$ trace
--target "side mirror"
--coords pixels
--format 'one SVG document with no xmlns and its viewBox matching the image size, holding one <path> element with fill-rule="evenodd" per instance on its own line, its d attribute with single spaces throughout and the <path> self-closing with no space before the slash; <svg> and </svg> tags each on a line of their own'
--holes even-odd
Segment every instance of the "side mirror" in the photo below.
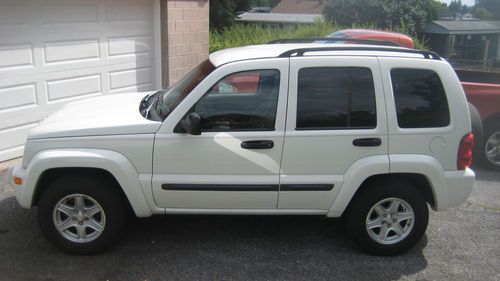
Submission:
<svg viewBox="0 0 500 281">
<path fill-rule="evenodd" d="M 201 118 L 197 113 L 193 112 L 187 115 L 185 119 L 181 121 L 181 124 L 183 128 L 188 134 L 195 135 L 201 135 Z"/>
</svg>

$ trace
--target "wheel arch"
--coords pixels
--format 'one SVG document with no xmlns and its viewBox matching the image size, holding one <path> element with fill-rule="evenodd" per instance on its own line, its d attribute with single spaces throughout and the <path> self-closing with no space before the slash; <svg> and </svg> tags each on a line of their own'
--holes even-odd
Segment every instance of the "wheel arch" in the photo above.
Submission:
<svg viewBox="0 0 500 281">
<path fill-rule="evenodd" d="M 53 168 L 45 170 L 40 176 L 35 187 L 34 192 L 34 196 L 32 202 L 32 206 L 38 206 L 38 203 L 41 196 L 46 190 L 52 181 L 59 177 L 69 175 L 80 177 L 93 177 L 106 182 L 110 184 L 109 186 L 113 188 L 120 196 L 123 201 L 126 205 L 128 210 L 131 214 L 135 212 L 134 211 L 127 197 L 122 188 L 114 176 L 108 171 L 104 169 L 100 168 L 78 167 L 62 167 L 57 168 Z"/>
<path fill-rule="evenodd" d="M 434 206 L 435 204 L 435 200 L 432 188 L 428 178 L 422 174 L 414 173 L 390 173 L 386 174 L 381 174 L 373 175 L 364 180 L 354 194 L 345 210 L 350 209 L 350 207 L 354 201 L 361 193 L 377 184 L 393 180 L 403 181 L 411 183 L 415 188 L 422 195 L 425 200 L 429 205 Z"/>
<path fill-rule="evenodd" d="M 445 172 L 440 162 L 434 157 L 423 155 L 416 155 L 406 154 L 402 155 L 396 154 L 397 155 L 373 156 L 359 160 L 352 165 L 345 174 L 344 178 L 344 182 L 340 188 L 330 208 L 327 216 L 332 217 L 338 217 L 342 216 L 357 194 L 369 186 L 371 182 L 396 178 L 410 182 L 422 193 L 425 199 L 434 210 L 445 210 L 448 206 L 448 192 L 446 188 L 447 184 L 445 177 Z"/>
<path fill-rule="evenodd" d="M 124 155 L 114 151 L 91 149 L 73 149 L 71 150 L 49 150 L 40 152 L 33 157 L 29 163 L 27 169 L 27 176 L 25 188 L 25 194 L 31 196 L 23 196 L 21 205 L 32 206 L 38 203 L 37 201 L 45 189 L 47 184 L 57 176 L 68 173 L 85 174 L 91 173 L 94 176 L 93 172 L 105 179 L 112 181 L 125 197 L 127 203 L 128 203 L 137 217 L 146 217 L 152 215 L 152 211 L 148 204 L 139 181 L 139 175 L 136 169 Z"/>
</svg>

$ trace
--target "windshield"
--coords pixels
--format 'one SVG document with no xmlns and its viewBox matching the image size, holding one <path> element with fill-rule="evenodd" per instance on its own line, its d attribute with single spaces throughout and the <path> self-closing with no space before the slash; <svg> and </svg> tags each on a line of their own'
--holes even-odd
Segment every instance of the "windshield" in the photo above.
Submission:
<svg viewBox="0 0 500 281">
<path fill-rule="evenodd" d="M 206 77 L 216 68 L 212 64 L 208 59 L 197 66 L 173 86 L 170 91 L 165 91 L 164 95 L 159 99 L 158 108 L 159 116 L 164 120 L 191 91 Z"/>
</svg>

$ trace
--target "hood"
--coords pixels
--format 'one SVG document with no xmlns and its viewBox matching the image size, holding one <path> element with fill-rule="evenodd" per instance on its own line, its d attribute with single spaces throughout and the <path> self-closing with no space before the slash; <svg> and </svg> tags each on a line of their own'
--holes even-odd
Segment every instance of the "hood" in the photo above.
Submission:
<svg viewBox="0 0 500 281">
<path fill-rule="evenodd" d="M 157 131 L 161 125 L 161 122 L 153 121 L 147 119 L 142 116 L 139 111 L 140 102 L 147 93 L 135 93 L 133 94 L 123 94 L 109 95 L 88 99 L 67 104 L 44 120 L 28 134 L 28 139 L 52 138 L 65 137 L 110 135 L 135 134 L 142 134 L 153 133 Z"/>
</svg>

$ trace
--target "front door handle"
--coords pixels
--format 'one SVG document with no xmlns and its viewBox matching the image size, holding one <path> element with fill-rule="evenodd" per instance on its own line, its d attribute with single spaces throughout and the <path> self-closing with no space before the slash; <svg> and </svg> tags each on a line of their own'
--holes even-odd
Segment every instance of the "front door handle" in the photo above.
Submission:
<svg viewBox="0 0 500 281">
<path fill-rule="evenodd" d="M 353 144 L 354 146 L 367 147 L 371 147 L 380 146 L 382 142 L 380 138 L 361 138 L 353 140 Z"/>
<path fill-rule="evenodd" d="M 272 149 L 274 146 L 274 142 L 271 140 L 256 140 L 254 141 L 245 141 L 241 143 L 241 148 L 246 149 Z"/>
</svg>

